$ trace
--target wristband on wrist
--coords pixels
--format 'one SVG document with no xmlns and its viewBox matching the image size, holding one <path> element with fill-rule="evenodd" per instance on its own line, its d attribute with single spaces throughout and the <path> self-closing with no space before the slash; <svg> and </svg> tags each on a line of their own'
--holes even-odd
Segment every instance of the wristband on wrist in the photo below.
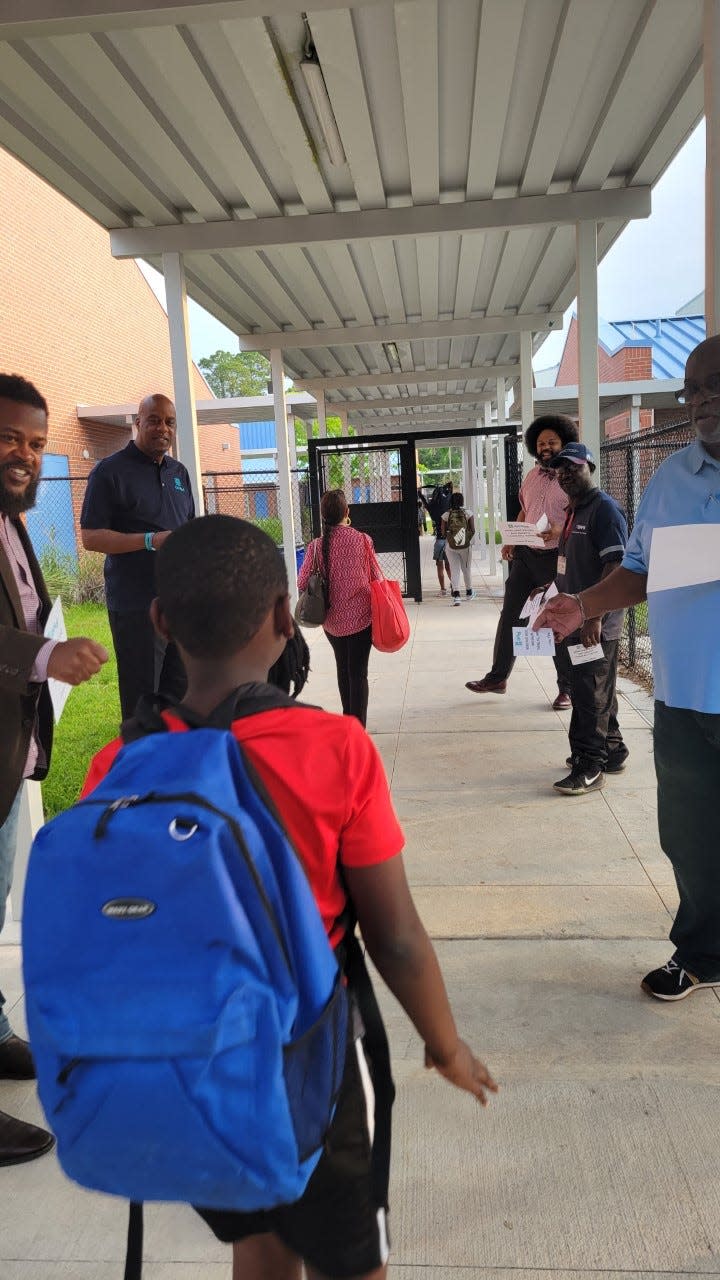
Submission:
<svg viewBox="0 0 720 1280">
<path fill-rule="evenodd" d="M 583 603 L 578 594 L 575 594 L 571 596 L 577 604 L 580 610 L 581 616 L 581 620 L 583 624 L 587 621 L 587 617 L 585 609 Z"/>
<path fill-rule="evenodd" d="M 156 550 L 154 546 L 152 540 L 155 532 L 146 532 L 144 536 L 144 542 L 145 550 L 150 552 L 154 552 Z"/>
</svg>

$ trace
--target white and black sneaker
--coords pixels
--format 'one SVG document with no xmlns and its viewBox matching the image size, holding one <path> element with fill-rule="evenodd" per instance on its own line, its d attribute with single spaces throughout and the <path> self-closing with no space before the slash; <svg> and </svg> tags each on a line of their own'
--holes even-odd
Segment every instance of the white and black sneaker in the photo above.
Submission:
<svg viewBox="0 0 720 1280">
<path fill-rule="evenodd" d="M 720 986 L 720 979 L 713 981 L 702 981 L 683 967 L 672 957 L 665 965 L 648 973 L 640 985 L 644 991 L 658 999 L 666 1001 L 677 1001 L 683 999 L 696 990 Z"/>
<path fill-rule="evenodd" d="M 603 789 L 605 782 L 603 770 L 595 766 L 586 769 L 575 766 L 567 777 L 553 784 L 555 790 L 560 794 L 573 797 L 584 795 Z"/>
</svg>

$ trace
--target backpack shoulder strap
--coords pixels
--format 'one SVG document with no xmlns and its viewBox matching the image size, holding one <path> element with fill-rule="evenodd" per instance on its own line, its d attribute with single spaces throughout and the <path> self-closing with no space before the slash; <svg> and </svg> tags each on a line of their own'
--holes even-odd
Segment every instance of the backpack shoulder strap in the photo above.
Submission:
<svg viewBox="0 0 720 1280">
<path fill-rule="evenodd" d="M 295 708 L 318 709 L 308 704 L 299 702 L 272 685 L 258 682 L 253 682 L 238 687 L 206 717 L 202 717 L 171 699 L 155 695 L 143 697 L 139 702 L 134 716 L 122 724 L 121 733 L 124 744 L 154 733 L 168 731 L 162 712 L 170 711 L 190 728 L 209 728 L 228 729 L 235 720 L 268 711 L 283 708 Z"/>
</svg>

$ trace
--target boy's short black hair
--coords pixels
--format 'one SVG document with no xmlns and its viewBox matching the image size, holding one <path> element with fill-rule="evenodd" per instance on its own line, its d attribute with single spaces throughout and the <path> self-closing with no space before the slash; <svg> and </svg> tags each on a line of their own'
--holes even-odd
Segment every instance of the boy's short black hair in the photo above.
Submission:
<svg viewBox="0 0 720 1280">
<path fill-rule="evenodd" d="M 577 425 L 573 419 L 566 415 L 560 414 L 547 414 L 536 418 L 528 428 L 525 434 L 525 445 L 533 457 L 537 458 L 537 441 L 540 434 L 545 430 L 552 430 L 560 437 L 563 446 L 579 439 L 579 431 Z"/>
<path fill-rule="evenodd" d="M 287 571 L 278 547 L 264 531 L 246 521 L 225 515 L 211 515 L 194 520 L 174 531 L 156 554 L 156 581 L 159 603 L 173 637 L 193 657 L 222 659 L 237 653 L 248 645 L 279 598 L 288 593 Z"/>
<path fill-rule="evenodd" d="M 47 415 L 48 407 L 46 400 L 31 382 L 19 375 L 0 373 L 0 398 L 41 410 Z"/>
</svg>

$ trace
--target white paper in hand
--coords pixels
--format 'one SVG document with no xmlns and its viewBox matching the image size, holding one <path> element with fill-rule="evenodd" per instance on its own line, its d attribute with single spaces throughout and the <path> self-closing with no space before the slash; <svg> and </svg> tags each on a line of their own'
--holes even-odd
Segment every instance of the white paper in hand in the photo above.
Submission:
<svg viewBox="0 0 720 1280">
<path fill-rule="evenodd" d="M 545 606 L 549 600 L 559 593 L 554 581 L 543 591 L 539 591 L 533 596 L 528 597 L 519 616 L 522 619 L 526 618 L 529 619 L 528 625 L 532 626 L 537 616 Z"/>
<path fill-rule="evenodd" d="M 605 655 L 601 644 L 599 643 L 585 648 L 582 644 L 576 644 L 567 646 L 567 652 L 573 665 L 579 665 L 603 659 Z"/>
<path fill-rule="evenodd" d="M 545 543 L 538 535 L 535 525 L 520 521 L 507 522 L 499 521 L 499 527 L 502 539 L 504 545 L 521 545 L 541 549 L 545 547 Z"/>
<path fill-rule="evenodd" d="M 648 593 L 713 582 L 720 580 L 720 524 L 696 524 L 659 527 L 654 529 L 652 535 L 647 589 Z"/>
<path fill-rule="evenodd" d="M 515 656 L 533 657 L 546 656 L 555 656 L 555 644 L 552 630 L 548 628 L 542 628 L 536 631 L 529 627 L 513 627 L 513 652 Z"/>
<path fill-rule="evenodd" d="M 57 597 L 52 607 L 44 628 L 44 636 L 48 639 L 58 642 L 64 642 L 67 638 L 67 634 L 63 611 L 60 597 Z M 55 723 L 59 722 L 68 696 L 72 689 L 71 685 L 53 678 L 48 678 L 47 683 L 53 709 Z"/>
</svg>

